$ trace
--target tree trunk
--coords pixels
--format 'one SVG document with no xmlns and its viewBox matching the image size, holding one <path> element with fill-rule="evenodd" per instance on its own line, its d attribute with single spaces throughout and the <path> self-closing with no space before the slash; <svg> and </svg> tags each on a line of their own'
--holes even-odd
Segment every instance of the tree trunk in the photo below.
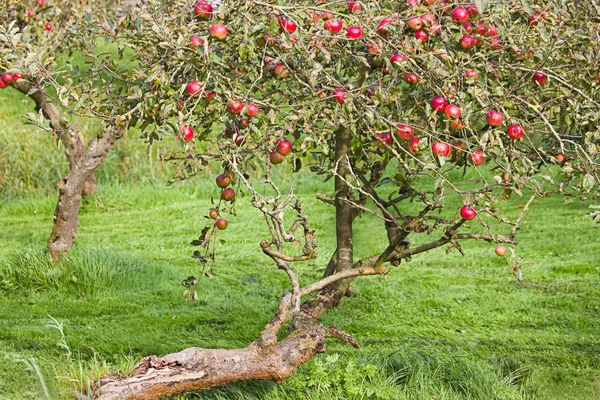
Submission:
<svg viewBox="0 0 600 400">
<path fill-rule="evenodd" d="M 303 304 L 300 311 L 291 311 L 291 291 L 284 295 L 276 315 L 263 331 L 260 338 L 244 349 L 216 350 L 192 348 L 160 358 L 153 356 L 141 359 L 130 377 L 110 376 L 101 380 L 97 395 L 100 400 L 133 399 L 138 400 L 152 400 L 192 391 L 217 387 L 228 383 L 246 380 L 271 380 L 281 383 L 316 354 L 325 351 L 325 337 L 336 337 L 354 346 L 359 347 L 352 336 L 333 327 L 325 328 L 318 321 L 319 317 L 342 302 L 354 275 L 348 274 L 338 280 L 323 283 L 322 288 L 311 298 Z M 337 250 L 330 263 L 337 271 L 350 272 L 361 271 L 377 261 L 378 257 L 372 257 L 353 264 L 352 224 L 354 217 L 352 206 L 346 201 L 351 190 L 346 182 L 350 174 L 350 129 L 341 128 L 336 131 L 336 168 L 335 191 Z M 282 325 L 291 318 L 292 320 L 286 338 L 278 342 L 277 334 Z"/>
<path fill-rule="evenodd" d="M 292 332 L 283 341 L 267 344 L 258 339 L 246 348 L 226 350 L 217 350 L 192 348 L 160 358 L 153 356 L 142 359 L 135 368 L 131 377 L 126 378 L 110 377 L 102 379 L 98 399 L 103 400 L 131 399 L 140 400 L 158 399 L 187 392 L 217 387 L 229 383 L 246 380 L 270 380 L 281 383 L 295 372 L 297 368 L 308 361 L 317 353 L 325 351 L 326 329 L 313 319 L 301 316 L 294 319 L 290 328 Z"/>
<path fill-rule="evenodd" d="M 31 83 L 23 79 L 14 82 L 13 86 L 22 93 L 29 96 L 36 104 L 36 111 L 42 111 L 43 115 L 50 121 L 51 128 L 58 134 L 60 139 L 63 144 L 65 153 L 69 162 L 71 169 L 83 155 L 85 150 L 85 145 L 82 136 L 73 130 L 58 108 L 52 102 L 48 101 L 47 95 L 42 91 L 37 91 L 29 93 L 32 87 Z M 97 191 L 97 183 L 93 173 L 87 176 L 82 187 L 82 195 L 94 195 Z"/>
<path fill-rule="evenodd" d="M 59 197 L 55 211 L 52 231 L 48 243 L 48 252 L 53 260 L 57 260 L 65 253 L 69 251 L 76 236 L 76 231 L 79 224 L 78 217 L 81 198 L 83 189 L 89 177 L 102 162 L 110 151 L 115 142 L 123 135 L 123 131 L 114 127 L 107 127 L 102 134 L 93 139 L 84 153 L 71 168 L 68 174 L 59 184 Z"/>
</svg>

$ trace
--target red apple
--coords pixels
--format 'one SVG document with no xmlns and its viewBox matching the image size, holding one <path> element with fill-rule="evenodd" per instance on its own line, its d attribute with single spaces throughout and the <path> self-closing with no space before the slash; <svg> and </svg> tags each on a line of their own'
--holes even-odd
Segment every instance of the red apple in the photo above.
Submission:
<svg viewBox="0 0 600 400">
<path fill-rule="evenodd" d="M 449 104 L 444 110 L 446 118 L 458 119 L 461 115 L 461 110 L 458 106 L 453 104 Z"/>
<path fill-rule="evenodd" d="M 472 49 L 475 45 L 475 39 L 474 37 L 469 35 L 465 35 L 459 40 L 459 44 L 462 49 L 468 50 Z"/>
<path fill-rule="evenodd" d="M 434 96 L 431 101 L 431 105 L 434 110 L 438 112 L 441 112 L 445 110 L 448 104 L 447 100 L 442 96 Z"/>
<path fill-rule="evenodd" d="M 243 129 L 249 128 L 248 127 L 250 123 L 250 122 L 248 118 L 241 118 L 238 122 L 239 127 Z"/>
<path fill-rule="evenodd" d="M 192 96 L 200 94 L 203 90 L 203 87 L 198 80 L 194 80 L 187 85 L 187 93 Z"/>
<path fill-rule="evenodd" d="M 289 75 L 289 71 L 286 66 L 282 63 L 277 63 L 279 64 L 276 64 L 273 70 L 275 75 L 276 76 L 283 79 L 288 77 Z"/>
<path fill-rule="evenodd" d="M 9 72 L 5 72 L 1 77 L 0 79 L 6 84 L 8 85 L 12 83 L 14 79 L 14 75 L 13 74 Z"/>
<path fill-rule="evenodd" d="M 402 124 L 397 127 L 396 136 L 400 139 L 406 140 L 410 140 L 414 135 L 414 131 L 412 127 L 405 125 Z"/>
<path fill-rule="evenodd" d="M 437 141 L 432 144 L 432 153 L 437 156 L 441 156 L 446 157 L 450 155 L 451 153 L 451 148 L 449 144 Z"/>
<path fill-rule="evenodd" d="M 190 39 L 190 46 L 193 48 L 200 46 L 204 46 L 204 40 L 198 36 L 192 36 Z"/>
<path fill-rule="evenodd" d="M 404 78 L 407 83 L 414 85 L 418 84 L 419 80 L 418 76 L 412 73 L 407 73 Z"/>
<path fill-rule="evenodd" d="M 37 0 L 37 5 L 40 7 L 44 6 L 45 2 L 45 0 Z"/>
<path fill-rule="evenodd" d="M 209 33 L 211 37 L 214 37 L 220 40 L 224 40 L 228 33 L 228 30 L 226 26 L 221 24 L 213 24 L 210 28 Z"/>
<path fill-rule="evenodd" d="M 269 159 L 272 164 L 279 164 L 283 162 L 285 158 L 285 156 L 278 153 L 279 152 L 274 151 L 269 153 Z"/>
<path fill-rule="evenodd" d="M 429 33 L 432 35 L 437 36 L 441 31 L 441 26 L 436 20 L 434 23 L 433 22 L 429 28 Z"/>
<path fill-rule="evenodd" d="M 421 139 L 417 137 L 413 137 L 409 142 L 408 146 L 409 148 L 412 152 L 417 152 L 418 150 L 418 145 Z"/>
<path fill-rule="evenodd" d="M 32 10 L 28 10 L 27 12 L 27 16 L 31 18 L 33 18 L 35 16 L 35 12 Z"/>
<path fill-rule="evenodd" d="M 44 27 L 45 30 L 47 31 L 51 31 L 53 27 L 51 23 L 46 23 Z"/>
<path fill-rule="evenodd" d="M 378 24 L 377 31 L 380 35 L 387 35 L 391 33 L 392 33 L 391 26 L 394 20 L 394 17 L 386 17 Z"/>
<path fill-rule="evenodd" d="M 222 188 L 226 188 L 231 183 L 231 179 L 228 175 L 222 174 L 221 174 L 216 177 L 216 183 L 218 187 Z"/>
<path fill-rule="evenodd" d="M 336 101 L 337 102 L 341 104 L 342 103 L 345 101 L 345 97 L 346 95 L 345 91 L 341 88 L 335 88 L 333 92 L 333 97 Z"/>
<path fill-rule="evenodd" d="M 284 156 L 285 156 L 291 153 L 293 147 L 291 142 L 285 139 L 278 139 L 276 143 L 276 152 Z"/>
<path fill-rule="evenodd" d="M 233 99 L 228 102 L 227 107 L 228 112 L 232 114 L 240 114 L 244 106 L 241 100 L 239 99 Z"/>
<path fill-rule="evenodd" d="M 351 26 L 346 29 L 346 36 L 351 39 L 357 39 L 361 37 L 362 37 L 363 31 L 362 33 L 362 28 L 358 26 Z"/>
<path fill-rule="evenodd" d="M 259 111 L 259 110 L 258 106 L 253 103 L 249 103 L 251 104 L 248 104 L 245 115 L 249 117 L 253 117 L 257 115 Z"/>
<path fill-rule="evenodd" d="M 460 213 L 461 217 L 466 220 L 472 220 L 477 216 L 477 212 L 476 211 L 473 207 L 466 205 L 465 205 L 461 208 Z"/>
<path fill-rule="evenodd" d="M 380 148 L 386 148 L 386 144 L 388 146 L 392 146 L 393 144 L 393 136 L 387 133 L 381 133 L 377 135 L 378 137 L 379 138 L 374 140 L 376 146 Z"/>
<path fill-rule="evenodd" d="M 521 138 L 524 134 L 524 130 L 520 124 L 512 124 L 507 128 L 507 132 L 508 136 L 512 139 L 517 139 Z"/>
<path fill-rule="evenodd" d="M 471 4 L 466 6 L 466 10 L 467 10 L 469 14 L 469 18 L 472 19 L 476 18 L 479 14 L 479 11 L 476 5 Z"/>
<path fill-rule="evenodd" d="M 321 18 L 324 20 L 329 20 L 334 18 L 334 17 L 333 13 L 326 11 L 325 11 L 321 13 Z"/>
<path fill-rule="evenodd" d="M 473 32 L 480 35 L 485 35 L 487 32 L 488 28 L 486 23 L 482 21 L 479 21 L 476 28 L 473 29 Z"/>
<path fill-rule="evenodd" d="M 477 71 L 475 70 L 465 70 L 465 75 L 467 79 L 473 78 L 474 81 L 478 81 L 479 80 L 479 76 Z"/>
<path fill-rule="evenodd" d="M 494 50 L 498 50 L 502 49 L 501 39 L 498 37 L 493 37 L 489 45 L 490 49 Z"/>
<path fill-rule="evenodd" d="M 492 110 L 487 113 L 486 118 L 488 124 L 493 127 L 496 127 L 501 125 L 503 121 L 503 115 L 499 112 L 495 110 Z"/>
<path fill-rule="evenodd" d="M 406 57 L 400 54 L 395 54 L 391 56 L 390 61 L 393 67 L 400 63 L 406 61 Z"/>
<path fill-rule="evenodd" d="M 325 21 L 324 26 L 325 29 L 332 33 L 337 33 L 341 31 L 343 27 L 343 24 L 341 20 L 337 19 L 331 19 Z"/>
<path fill-rule="evenodd" d="M 5 83 L 3 82 L 5 81 L 0 80 L 0 89 L 4 89 L 8 87 L 9 86 Z"/>
<path fill-rule="evenodd" d="M 474 28 L 472 23 L 469 21 L 465 21 L 467 22 L 462 23 L 462 28 L 465 33 L 470 34 L 472 33 Z"/>
<path fill-rule="evenodd" d="M 460 130 L 464 128 L 465 126 L 464 122 L 459 119 L 455 119 L 450 122 L 450 127 L 455 130 Z"/>
<path fill-rule="evenodd" d="M 371 54 L 379 54 L 381 50 L 381 46 L 377 41 L 371 40 L 367 43 L 366 47 L 367 51 Z"/>
<path fill-rule="evenodd" d="M 212 91 L 208 93 L 207 92 L 206 98 L 207 104 L 209 104 L 219 95 L 216 92 Z"/>
<path fill-rule="evenodd" d="M 23 79 L 23 75 L 20 73 L 18 72 L 13 74 L 14 81 L 21 79 Z"/>
<path fill-rule="evenodd" d="M 213 12 L 213 6 L 209 4 L 204 1 L 197 2 L 194 8 L 194 11 L 199 17 L 204 18 L 210 18 Z"/>
<path fill-rule="evenodd" d="M 209 217 L 214 220 L 216 220 L 217 219 L 219 214 L 218 210 L 213 208 L 209 212 Z"/>
<path fill-rule="evenodd" d="M 451 15 L 452 18 L 455 23 L 461 23 L 466 22 L 469 18 L 469 12 L 464 7 L 460 6 L 459 6 L 455 8 L 454 8 Z"/>
<path fill-rule="evenodd" d="M 563 153 L 559 153 L 554 156 L 555 160 L 559 163 L 561 163 L 565 162 L 566 158 L 566 157 Z"/>
<path fill-rule="evenodd" d="M 417 31 L 421 29 L 423 25 L 423 22 L 421 18 L 416 16 L 412 17 L 406 23 L 409 28 L 414 31 Z"/>
<path fill-rule="evenodd" d="M 194 132 L 190 125 L 184 125 L 181 129 L 181 135 L 186 143 L 192 140 L 194 135 Z"/>
<path fill-rule="evenodd" d="M 480 149 L 478 149 L 473 152 L 470 156 L 470 161 L 476 166 L 483 164 L 485 161 L 484 152 Z"/>
<path fill-rule="evenodd" d="M 353 13 L 365 11 L 364 10 L 362 6 L 359 2 L 351 1 L 349 1 L 348 4 L 348 10 Z"/>
<path fill-rule="evenodd" d="M 414 37 L 418 40 L 422 42 L 424 42 L 428 41 L 429 37 L 429 36 L 426 32 L 422 30 L 419 30 L 414 33 Z"/>
<path fill-rule="evenodd" d="M 436 22 L 435 18 L 433 14 L 434 13 L 425 13 L 420 17 L 424 25 L 429 26 L 430 26 Z"/>
<path fill-rule="evenodd" d="M 220 230 L 223 230 L 227 228 L 228 224 L 228 222 L 224 219 L 218 219 L 215 223 L 216 227 Z"/>
<path fill-rule="evenodd" d="M 288 33 L 293 33 L 297 30 L 297 26 L 295 22 L 291 20 L 281 17 L 279 18 L 278 19 L 278 23 L 282 31 L 284 31 Z"/>
<path fill-rule="evenodd" d="M 235 191 L 231 188 L 226 188 L 228 189 L 224 189 L 221 193 L 221 199 L 225 201 L 230 201 L 234 199 L 235 197 Z"/>
<path fill-rule="evenodd" d="M 489 25 L 487 31 L 485 32 L 485 36 L 488 37 L 494 37 L 498 35 L 498 33 L 497 28 L 493 25 Z"/>
<path fill-rule="evenodd" d="M 507 250 L 505 247 L 501 246 L 497 246 L 495 249 L 495 253 L 499 256 L 504 256 L 506 254 Z"/>
<path fill-rule="evenodd" d="M 532 75 L 532 79 L 535 80 L 533 81 L 540 85 L 545 85 L 547 82 L 547 76 L 540 71 L 537 72 Z"/>
</svg>

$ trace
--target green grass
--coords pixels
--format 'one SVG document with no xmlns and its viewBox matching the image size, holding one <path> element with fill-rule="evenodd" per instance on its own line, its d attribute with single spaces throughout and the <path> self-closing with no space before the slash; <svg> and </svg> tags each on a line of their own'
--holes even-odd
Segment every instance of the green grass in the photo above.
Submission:
<svg viewBox="0 0 600 400">
<path fill-rule="evenodd" d="M 271 317 L 288 280 L 260 251 L 257 243 L 267 235 L 260 218 L 241 197 L 238 218 L 231 218 L 229 228 L 221 234 L 216 278 L 201 281 L 198 302 L 189 302 L 182 294 L 181 280 L 200 271 L 189 242 L 198 236 L 215 190 L 212 182 L 196 179 L 167 188 L 163 186 L 169 170 L 158 162 L 157 149 L 148 154 L 133 132 L 120 142 L 97 173 L 101 189 L 96 197 L 84 201 L 76 245 L 67 260 L 53 266 L 43 254 L 55 204 L 55 185 L 67 170 L 64 157 L 47 133 L 22 125 L 21 114 L 32 110 L 33 104 L 11 89 L 0 91 L 0 340 L 0 399 L 72 398 L 100 376 L 110 372 L 128 372 L 139 358 L 152 354 L 160 355 L 190 347 L 234 347 L 248 345 Z M 388 276 L 356 280 L 357 294 L 323 319 L 355 335 L 363 347 L 359 351 L 329 339 L 327 354 L 317 356 L 281 386 L 268 382 L 246 382 L 182 398 L 233 399 L 557 399 L 600 399 L 600 270 L 599 226 L 584 217 L 588 205 L 576 203 L 565 206 L 558 198 L 540 202 L 523 225 L 517 252 L 522 259 L 525 279 L 540 286 L 518 285 L 490 243 L 466 243 L 466 257 L 439 249 L 392 269 Z M 332 188 L 301 174 L 298 190 L 318 236 L 319 259 L 297 267 L 303 284 L 318 278 L 333 248 L 334 217 L 330 207 L 314 200 L 315 190 Z M 368 215 L 357 222 L 355 238 L 357 258 L 368 255 L 386 246 L 378 221 Z M 515 198 L 501 207 L 513 217 L 525 199 Z M 91 122 L 84 131 L 87 136 L 94 130 Z M 448 212 L 454 213 L 459 203 L 452 203 Z"/>
<path fill-rule="evenodd" d="M 363 347 L 357 351 L 332 340 L 328 342 L 328 355 L 318 356 L 281 387 L 268 383 L 243 383 L 200 395 L 204 398 L 271 398 L 544 399 L 598 399 L 599 393 L 600 277 L 596 261 L 600 256 L 596 242 L 600 229 L 584 217 L 586 205 L 565 205 L 552 198 L 536 209 L 523 227 L 517 254 L 524 259 L 525 278 L 542 286 L 533 287 L 517 284 L 490 244 L 467 243 L 467 257 L 438 250 L 395 268 L 386 277 L 366 278 L 356 282 L 357 294 L 323 319 L 355 334 Z M 233 218 L 220 247 L 216 279 L 205 279 L 199 287 L 199 300 L 191 303 L 182 296 L 181 280 L 199 271 L 189 243 L 204 226 L 203 214 L 210 207 L 208 182 L 196 180 L 186 185 L 137 187 L 103 186 L 98 197 L 87 201 L 83 207 L 78 240 L 71 256 L 59 265 L 51 265 L 42 253 L 50 226 L 54 197 L 40 197 L 6 201 L 0 209 L 1 232 L 0 271 L 0 319 L 6 328 L 0 330 L 0 352 L 6 354 L 0 367 L 0 393 L 9 398 L 38 397 L 42 390 L 38 375 L 12 360 L 33 358 L 44 374 L 46 384 L 62 398 L 70 398 L 90 381 L 110 371 L 126 371 L 142 356 L 172 352 L 189 346 L 212 347 L 246 346 L 271 317 L 281 292 L 286 289 L 286 278 L 259 252 L 258 241 L 268 233 L 260 227 L 260 217 L 242 200 L 239 205 L 240 217 Z M 321 216 L 312 222 L 318 233 L 320 258 L 298 268 L 305 284 L 319 275 L 333 246 L 333 216 L 329 208 L 313 199 L 314 183 L 306 182 L 300 191 L 308 214 Z M 385 240 L 373 218 L 363 218 L 356 228 L 357 258 L 382 248 Z M 64 341 L 71 354 L 68 358 L 58 330 L 47 325 L 53 317 L 64 325 Z M 507 209 L 516 207 L 517 199 L 506 204 Z"/>
</svg>

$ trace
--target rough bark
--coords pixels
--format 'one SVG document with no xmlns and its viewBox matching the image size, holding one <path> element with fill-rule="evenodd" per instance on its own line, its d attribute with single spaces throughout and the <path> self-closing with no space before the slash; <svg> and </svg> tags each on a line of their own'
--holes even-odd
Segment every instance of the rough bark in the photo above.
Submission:
<svg viewBox="0 0 600 400">
<path fill-rule="evenodd" d="M 131 377 L 123 379 L 118 377 L 106 378 L 102 381 L 98 398 L 102 400 L 132 399 L 139 400 L 150 400 L 192 391 L 217 387 L 227 383 L 245 380 L 270 380 L 280 383 L 293 374 L 297 368 L 308 361 L 317 353 L 325 351 L 325 340 L 327 330 L 311 318 L 299 317 L 293 320 L 290 334 L 283 340 L 270 345 L 263 344 L 260 340 L 253 343 L 246 348 L 227 350 L 217 350 L 192 348 L 160 358 L 153 356 L 143 359 L 136 367 Z"/>
<path fill-rule="evenodd" d="M 48 243 L 48 252 L 53 260 L 57 260 L 65 253 L 69 251 L 76 236 L 76 231 L 79 224 L 78 217 L 83 188 L 88 178 L 102 162 L 110 151 L 115 142 L 123 135 L 123 131 L 114 127 L 108 127 L 99 135 L 91 141 L 87 149 L 71 168 L 69 172 L 59 184 L 59 197 L 55 211 L 52 231 Z"/>
<path fill-rule="evenodd" d="M 71 169 L 83 155 L 85 150 L 85 144 L 81 135 L 73 130 L 69 123 L 55 104 L 48 100 L 47 95 L 42 91 L 37 91 L 30 93 L 32 86 L 30 82 L 24 79 L 21 79 L 13 83 L 13 87 L 31 98 L 36 103 L 36 111 L 42 111 L 44 117 L 48 119 L 51 127 L 58 136 L 63 144 L 65 153 L 68 160 Z M 93 173 L 87 176 L 82 187 L 82 195 L 94 195 L 97 191 L 97 183 Z"/>
<path fill-rule="evenodd" d="M 331 260 L 324 274 L 343 271 L 353 267 L 353 244 L 352 237 L 353 233 L 352 226 L 355 216 L 351 203 L 344 201 L 349 198 L 350 189 L 346 181 L 350 178 L 351 132 L 349 128 L 341 127 L 336 131 L 335 144 L 336 173 L 335 180 L 336 233 L 337 246 L 335 256 L 335 263 Z M 345 279 L 336 282 L 323 289 L 303 305 L 303 311 L 315 318 L 319 317 L 331 308 L 335 307 L 341 303 L 349 289 L 352 279 Z"/>
</svg>

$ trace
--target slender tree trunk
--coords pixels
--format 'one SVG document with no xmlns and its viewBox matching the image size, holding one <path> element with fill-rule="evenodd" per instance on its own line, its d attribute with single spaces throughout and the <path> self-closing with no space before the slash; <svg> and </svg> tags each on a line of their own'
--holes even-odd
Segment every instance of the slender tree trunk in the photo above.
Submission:
<svg viewBox="0 0 600 400">
<path fill-rule="evenodd" d="M 57 260 L 65 253 L 69 251 L 76 236 L 76 231 L 79 224 L 78 217 L 82 192 L 88 178 L 102 162 L 110 151 L 115 142 L 123 136 L 123 131 L 114 127 L 108 127 L 98 136 L 91 141 L 87 149 L 71 168 L 69 172 L 59 184 L 59 197 L 55 211 L 52 231 L 48 243 L 48 252 L 53 260 Z"/>
<path fill-rule="evenodd" d="M 85 150 L 85 144 L 82 136 L 73 130 L 58 108 L 53 103 L 49 101 L 45 93 L 39 90 L 29 94 L 32 87 L 31 82 L 21 79 L 12 84 L 16 89 L 28 96 L 36 103 L 36 110 L 42 112 L 45 117 L 50 121 L 50 125 L 54 131 L 58 134 L 60 139 L 63 144 L 65 153 L 69 162 L 71 169 L 83 155 Z M 97 183 L 93 173 L 87 176 L 82 187 L 82 195 L 94 195 L 97 191 Z"/>
</svg>

